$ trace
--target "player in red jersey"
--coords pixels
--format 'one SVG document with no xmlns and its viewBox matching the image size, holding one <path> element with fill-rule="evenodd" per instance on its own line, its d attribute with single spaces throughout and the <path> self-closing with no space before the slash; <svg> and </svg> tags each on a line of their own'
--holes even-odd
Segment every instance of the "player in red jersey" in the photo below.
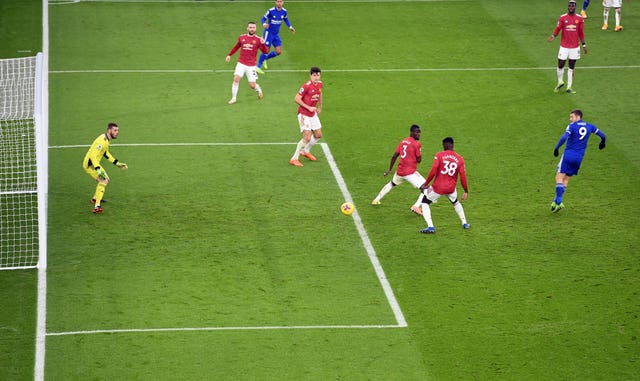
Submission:
<svg viewBox="0 0 640 381">
<path fill-rule="evenodd" d="M 415 188 L 419 188 L 425 181 L 424 177 L 417 171 L 417 166 L 422 160 L 420 137 L 421 133 L 420 127 L 414 124 L 410 128 L 410 136 L 402 140 L 396 148 L 390 160 L 389 169 L 382 174 L 386 177 L 392 171 L 398 157 L 400 157 L 398 168 L 391 181 L 384 185 L 379 193 L 371 203 L 373 205 L 379 205 L 382 198 L 396 186 L 406 181 L 413 185 Z M 422 193 L 410 210 L 421 216 L 422 212 L 420 206 L 422 202 Z"/>
<path fill-rule="evenodd" d="M 240 49 L 240 56 L 234 72 L 234 78 L 232 86 L 232 97 L 227 104 L 232 104 L 236 103 L 236 99 L 241 78 L 245 75 L 251 88 L 258 93 L 258 98 L 263 99 L 263 93 L 260 87 L 257 83 L 256 62 L 256 55 L 260 49 L 263 53 L 269 53 L 269 47 L 265 45 L 265 42 L 263 38 L 255 35 L 256 31 L 256 24 L 250 21 L 247 25 L 247 34 L 240 35 L 237 42 L 226 57 L 226 63 L 230 62 L 231 57 L 236 51 Z"/>
<path fill-rule="evenodd" d="M 443 195 L 448 197 L 460 219 L 464 229 L 469 229 L 470 227 L 466 220 L 463 207 L 457 197 L 456 185 L 459 175 L 461 184 L 464 190 L 461 200 L 464 201 L 468 198 L 468 190 L 465 165 L 463 157 L 456 153 L 453 149 L 454 145 L 454 141 L 452 137 L 445 137 L 442 142 L 444 151 L 436 153 L 433 165 L 427 177 L 426 181 L 420 188 L 424 195 L 422 202 L 422 209 L 423 215 L 428 227 L 419 231 L 423 233 L 435 233 L 435 228 L 432 221 L 429 204 L 434 203 Z M 429 182 L 435 178 L 433 184 L 429 186 Z"/>
<path fill-rule="evenodd" d="M 322 90 L 323 84 L 320 80 L 322 70 L 318 67 L 311 67 L 310 72 L 310 80 L 303 84 L 296 95 L 294 100 L 299 105 L 298 110 L 298 118 L 300 130 L 302 138 L 297 144 L 295 152 L 289 162 L 292 165 L 300 167 L 304 165 L 299 160 L 299 156 L 301 155 L 312 161 L 316 161 L 316 158 L 310 153 L 310 149 L 322 136 L 321 123 L 318 116 L 322 108 Z"/>
<path fill-rule="evenodd" d="M 586 56 L 587 52 L 584 34 L 584 19 L 575 13 L 576 7 L 576 1 L 570 0 L 568 4 L 568 12 L 560 16 L 557 25 L 552 34 L 547 40 L 551 43 L 560 32 L 562 33 L 558 57 L 557 77 L 558 82 L 553 92 L 558 92 L 565 84 L 563 80 L 565 62 L 569 59 L 569 67 L 567 75 L 567 88 L 566 93 L 572 94 L 576 93 L 572 88 L 573 78 L 576 61 L 580 58 L 580 44 Z"/>
</svg>

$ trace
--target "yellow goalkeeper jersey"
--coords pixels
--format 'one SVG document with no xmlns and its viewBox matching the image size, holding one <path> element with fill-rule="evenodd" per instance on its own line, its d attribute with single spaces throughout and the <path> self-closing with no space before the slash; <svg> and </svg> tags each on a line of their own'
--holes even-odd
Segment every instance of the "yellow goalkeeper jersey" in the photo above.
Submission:
<svg viewBox="0 0 640 381">
<path fill-rule="evenodd" d="M 110 140 L 108 139 L 106 134 L 102 134 L 96 138 L 87 152 L 84 159 L 83 164 L 86 167 L 90 167 L 99 168 L 101 159 L 104 157 L 110 162 L 116 164 L 117 160 L 109 151 Z"/>
</svg>

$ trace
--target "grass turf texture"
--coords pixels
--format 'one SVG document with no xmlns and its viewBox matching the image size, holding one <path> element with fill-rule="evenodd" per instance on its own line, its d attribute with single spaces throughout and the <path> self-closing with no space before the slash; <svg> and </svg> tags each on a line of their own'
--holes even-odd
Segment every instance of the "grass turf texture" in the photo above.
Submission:
<svg viewBox="0 0 640 381">
<path fill-rule="evenodd" d="M 223 59 L 248 20 L 257 20 L 271 3 L 87 3 L 51 6 L 50 145 L 89 144 L 110 119 L 122 124 L 119 143 L 294 142 L 298 139 L 293 96 L 313 64 L 322 67 L 325 86 L 323 130 L 410 327 L 389 329 L 179 332 L 48 336 L 46 378 L 147 379 L 316 379 L 630 379 L 640 372 L 637 233 L 639 203 L 632 193 L 638 188 L 637 86 L 640 82 L 636 7 L 625 3 L 622 33 L 600 32 L 597 11 L 585 22 L 589 54 L 578 63 L 573 95 L 554 94 L 557 43 L 545 42 L 566 4 L 538 1 L 530 9 L 507 7 L 501 2 L 286 3 L 297 34 L 283 33 L 283 55 L 269 62 L 270 70 L 259 80 L 266 98 L 258 102 L 242 80 L 237 105 L 227 107 L 233 66 Z M 48 332 L 91 329 L 261 325 L 393 324 L 393 317 L 350 219 L 339 214 L 341 195 L 319 147 L 313 148 L 320 161 L 296 169 L 286 164 L 294 145 L 179 147 L 114 147 L 112 152 L 132 167 L 126 172 L 107 166 L 113 181 L 107 190 L 104 216 L 90 215 L 91 180 L 79 168 L 85 148 L 57 148 L 50 151 Z M 423 126 L 424 175 L 442 138 L 450 134 L 467 162 L 471 193 L 465 207 L 472 230 L 463 232 L 450 205 L 443 201 L 431 208 L 438 233 L 430 237 L 417 233 L 425 221 L 407 211 L 417 194 L 407 184 L 394 189 L 378 208 L 367 205 L 388 179 L 381 177 L 395 146 L 413 122 Z M 607 149 L 600 152 L 592 141 L 579 176 L 570 181 L 562 213 L 550 214 L 556 159 L 551 154 L 573 108 L 582 108 L 585 118 L 608 133 Z M 16 313 L 14 303 L 0 309 L 3 326 L 16 333 L 0 341 L 0 353 L 11 359 L 10 367 L 0 367 L 0 378 L 30 379 L 34 347 L 24 338 L 36 330 L 27 326 L 35 317 L 31 295 Z M 33 294 L 35 286 L 29 272 L 0 272 L 2 295 Z M 103 69 L 123 70 L 164 69 L 211 70 L 203 73 L 58 73 L 54 71 Z M 533 68 L 529 70 L 451 70 L 469 68 Z"/>
</svg>

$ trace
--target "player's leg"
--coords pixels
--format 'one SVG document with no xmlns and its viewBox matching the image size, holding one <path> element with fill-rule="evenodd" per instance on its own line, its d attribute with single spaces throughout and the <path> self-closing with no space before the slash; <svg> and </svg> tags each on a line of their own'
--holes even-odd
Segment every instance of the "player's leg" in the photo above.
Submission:
<svg viewBox="0 0 640 381">
<path fill-rule="evenodd" d="M 316 159 L 310 152 L 311 148 L 320 140 L 322 136 L 322 132 L 321 128 L 322 128 L 319 118 L 317 114 L 313 115 L 315 116 L 309 118 L 309 125 L 312 133 L 309 140 L 305 146 L 301 151 L 301 155 L 312 161 L 316 161 Z"/>
<path fill-rule="evenodd" d="M 424 177 L 417 171 L 412 174 L 405 177 L 408 182 L 415 188 L 420 188 L 426 181 Z M 419 196 L 415 202 L 410 208 L 412 212 L 418 215 L 422 215 L 421 205 L 423 197 L 422 192 L 420 192 Z"/>
<path fill-rule="evenodd" d="M 460 220 L 463 228 L 465 229 L 469 229 L 470 227 L 466 219 L 465 212 L 464 214 L 464 209 L 457 197 L 457 191 L 455 191 L 451 194 L 447 195 L 454 208 L 454 209 Z"/>
<path fill-rule="evenodd" d="M 239 84 L 241 79 L 244 75 L 245 71 L 245 67 L 243 64 L 237 63 L 236 66 L 234 73 L 234 77 L 232 85 L 232 97 L 228 102 L 228 104 L 232 104 L 236 103 L 236 100 L 239 88 Z"/>
<path fill-rule="evenodd" d="M 581 15 L 583 18 L 587 18 L 587 16 L 586 11 L 589 5 L 590 1 L 591 0 L 584 0 L 582 9 L 581 14 Z"/>
<path fill-rule="evenodd" d="M 247 70 L 246 74 L 249 85 L 257 94 L 258 95 L 258 99 L 262 99 L 263 97 L 263 93 L 261 88 L 259 84 L 257 84 L 257 79 L 258 77 L 256 72 L 257 68 L 256 67 L 252 67 Z"/>
<path fill-rule="evenodd" d="M 281 46 L 282 48 L 282 42 L 280 39 L 279 34 L 278 36 L 274 36 L 271 42 L 271 46 L 272 45 L 274 49 L 269 52 L 265 57 L 264 64 L 266 69 L 266 61 L 277 56 L 281 54 L 282 51 Z"/>
<path fill-rule="evenodd" d="M 601 29 L 603 30 L 607 30 L 608 28 L 608 24 L 609 10 L 610 8 L 603 2 L 604 9 L 603 10 L 603 25 Z"/>
<path fill-rule="evenodd" d="M 558 92 L 565 84 L 563 80 L 565 63 L 568 57 L 568 49 L 561 47 L 559 49 L 558 55 L 557 78 L 557 84 L 553 92 Z"/>
<path fill-rule="evenodd" d="M 430 207 L 429 205 L 432 203 L 437 202 L 440 196 L 438 193 L 434 192 L 432 187 L 430 186 L 423 191 L 423 197 L 421 207 L 422 211 L 422 215 L 424 219 L 427 224 L 427 227 L 419 231 L 422 233 L 430 234 L 435 233 L 435 228 L 432 219 Z"/>
<path fill-rule="evenodd" d="M 615 8 L 615 19 L 616 25 L 614 29 L 615 33 L 616 32 L 623 30 L 623 28 L 620 24 L 621 20 L 621 0 L 619 5 L 618 3 L 619 6 Z"/>
<path fill-rule="evenodd" d="M 298 114 L 298 118 L 301 135 L 302 136 L 301 140 L 297 143 L 295 151 L 289 162 L 292 165 L 300 167 L 303 166 L 299 159 L 300 153 L 302 150 L 311 139 L 311 129 L 309 121 L 309 118 L 301 114 Z"/>
<path fill-rule="evenodd" d="M 371 203 L 373 205 L 379 205 L 382 198 L 386 195 L 396 186 L 404 182 L 405 180 L 404 178 L 400 176 L 396 173 L 394 173 L 394 175 L 391 181 L 385 184 L 378 194 Z"/>
<path fill-rule="evenodd" d="M 574 72 L 577 59 L 579 59 L 579 49 L 581 48 L 572 49 L 572 50 L 571 54 L 570 52 L 569 61 L 569 67 L 567 73 L 567 88 L 566 92 L 570 94 L 572 94 L 577 93 L 573 90 L 572 86 L 573 84 Z M 577 49 L 577 54 L 576 52 Z"/>
<path fill-rule="evenodd" d="M 258 73 L 263 74 L 262 68 L 266 69 L 268 68 L 265 62 L 268 52 L 267 54 L 263 53 L 261 53 L 259 57 L 257 65 L 257 69 Z M 265 30 L 264 35 L 265 44 L 270 50 L 271 46 L 271 36 L 268 31 L 269 30 Z"/>
</svg>

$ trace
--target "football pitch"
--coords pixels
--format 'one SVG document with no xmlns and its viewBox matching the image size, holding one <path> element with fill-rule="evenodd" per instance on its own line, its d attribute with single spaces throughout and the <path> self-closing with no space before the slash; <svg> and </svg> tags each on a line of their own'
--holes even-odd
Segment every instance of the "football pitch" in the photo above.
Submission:
<svg viewBox="0 0 640 381">
<path fill-rule="evenodd" d="M 592 1 L 584 27 L 589 52 L 578 61 L 572 94 L 554 93 L 558 41 L 546 42 L 567 1 L 506 2 L 498 0 L 284 1 L 296 33 L 282 29 L 283 51 L 258 79 L 266 97 L 260 101 L 242 78 L 236 105 L 228 105 L 237 52 L 227 65 L 224 59 L 249 21 L 257 22 L 274 1 L 49 1 L 30 0 L 0 5 L 0 32 L 9 38 L 0 43 L 0 58 L 32 55 L 46 47 L 49 54 L 49 141 L 48 272 L 39 289 L 37 270 L 0 271 L 0 380 L 96 380 L 631 380 L 640 375 L 640 202 L 634 193 L 640 188 L 640 142 L 636 125 L 640 117 L 640 7 L 624 1 L 621 32 L 601 31 L 602 5 Z M 369 204 L 389 178 L 382 175 L 396 146 L 414 123 L 422 126 L 422 175 L 426 175 L 443 138 L 451 135 L 466 163 L 470 194 L 463 204 L 471 229 L 465 231 L 447 200 L 431 206 L 437 234 L 419 234 L 426 221 L 408 210 L 418 195 L 407 183 L 394 188 L 377 207 Z M 579 174 L 569 182 L 562 212 L 550 213 L 557 159 L 552 153 L 575 108 L 607 134 L 607 149 L 599 150 L 593 137 Z M 319 159 L 300 168 L 287 164 L 300 138 L 294 96 L 314 65 L 323 69 L 323 138 L 311 151 Z M 82 159 L 90 144 L 112 120 L 121 126 L 110 152 L 130 167 L 125 172 L 103 161 L 111 178 L 102 215 L 91 214 L 94 183 L 82 170 Z M 45 314 L 44 343 L 36 344 L 37 314 Z M 354 216 L 343 216 L 338 206 L 346 200 L 356 204 Z"/>
</svg>

